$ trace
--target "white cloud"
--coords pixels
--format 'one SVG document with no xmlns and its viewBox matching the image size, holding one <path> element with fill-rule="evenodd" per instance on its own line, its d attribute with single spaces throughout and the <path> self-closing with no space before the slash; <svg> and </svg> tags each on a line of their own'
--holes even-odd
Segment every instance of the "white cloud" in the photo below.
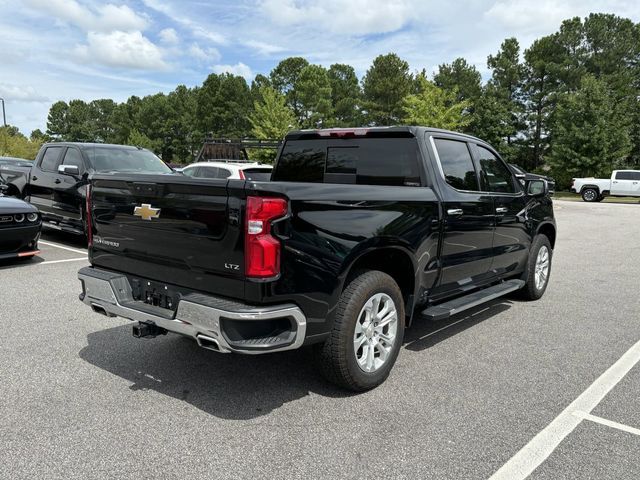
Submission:
<svg viewBox="0 0 640 480">
<path fill-rule="evenodd" d="M 159 32 L 160 41 L 163 43 L 173 45 L 178 44 L 179 40 L 176 30 L 172 28 L 165 28 Z"/>
<path fill-rule="evenodd" d="M 80 4 L 75 0 L 26 0 L 27 5 L 34 7 L 40 12 L 49 14 L 58 19 L 72 24 L 85 31 L 94 31 L 107 32 L 116 30 L 123 31 L 145 30 L 149 21 L 135 12 L 128 5 L 119 5 L 109 4 L 101 5 L 92 10 Z"/>
<path fill-rule="evenodd" d="M 388 0 L 374 3 L 370 0 L 325 0 L 321 2 L 297 2 L 293 0 L 264 0 L 261 5 L 262 10 L 274 23 L 282 25 L 299 25 L 313 22 L 320 25 L 330 32 L 351 35 L 364 35 L 397 31 L 406 25 L 412 19 L 412 0 Z"/>
<path fill-rule="evenodd" d="M 225 73 L 229 73 L 234 75 L 238 75 L 244 77 L 247 81 L 251 81 L 255 75 L 252 71 L 250 67 L 245 64 L 239 61 L 236 65 L 214 65 L 212 68 L 213 71 L 218 74 Z"/>
<path fill-rule="evenodd" d="M 0 97 L 5 99 L 5 101 L 9 102 L 13 101 L 18 102 L 48 102 L 49 100 L 47 97 L 40 94 L 31 86 L 22 86 L 4 83 L 0 83 Z"/>
<path fill-rule="evenodd" d="M 268 56 L 285 51 L 286 49 L 282 47 L 268 43 L 259 41 L 252 40 L 245 42 L 245 45 L 256 51 L 260 55 Z"/>
<path fill-rule="evenodd" d="M 167 66 L 163 59 L 160 49 L 138 31 L 134 32 L 115 31 L 110 33 L 89 32 L 87 36 L 87 44 L 76 46 L 76 53 L 78 57 L 86 61 L 93 61 L 115 67 L 124 67 L 137 69 L 164 70 Z"/>
<path fill-rule="evenodd" d="M 177 14 L 171 4 L 158 0 L 142 0 L 143 4 L 147 7 L 160 13 L 177 23 L 191 30 L 192 34 L 196 36 L 213 42 L 222 45 L 227 44 L 228 42 L 225 36 L 218 32 L 214 31 L 210 25 L 206 28 L 200 24 L 181 14 Z"/>
<path fill-rule="evenodd" d="M 197 44 L 198 43 L 193 43 L 189 48 L 188 53 L 193 57 L 198 60 L 202 62 L 214 62 L 220 60 L 221 56 L 218 50 L 212 47 L 204 49 Z"/>
</svg>

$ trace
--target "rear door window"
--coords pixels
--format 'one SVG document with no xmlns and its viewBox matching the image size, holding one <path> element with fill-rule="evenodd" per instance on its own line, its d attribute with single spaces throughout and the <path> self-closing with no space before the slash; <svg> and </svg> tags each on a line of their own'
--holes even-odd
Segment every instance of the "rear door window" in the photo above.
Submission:
<svg viewBox="0 0 640 480">
<path fill-rule="evenodd" d="M 63 147 L 59 146 L 52 146 L 46 148 L 41 162 L 40 167 L 43 171 L 52 172 L 57 172 L 57 169 L 61 162 L 60 155 Z"/>
<path fill-rule="evenodd" d="M 514 193 L 515 189 L 513 179 L 513 175 L 506 165 L 489 150 L 481 146 L 477 145 L 478 160 L 480 167 L 480 176 L 483 190 L 488 192 L 507 193 Z"/>
<path fill-rule="evenodd" d="M 272 180 L 279 181 L 330 183 L 347 183 L 373 185 L 408 186 L 420 186 L 420 155 L 415 137 L 388 138 L 360 138 L 297 140 L 291 140 L 286 143 L 277 165 L 272 174 Z"/>
<path fill-rule="evenodd" d="M 473 161 L 467 143 L 462 141 L 446 139 L 434 139 L 438 155 L 445 179 L 447 183 L 457 190 L 470 191 L 479 191 L 478 181 Z"/>
</svg>

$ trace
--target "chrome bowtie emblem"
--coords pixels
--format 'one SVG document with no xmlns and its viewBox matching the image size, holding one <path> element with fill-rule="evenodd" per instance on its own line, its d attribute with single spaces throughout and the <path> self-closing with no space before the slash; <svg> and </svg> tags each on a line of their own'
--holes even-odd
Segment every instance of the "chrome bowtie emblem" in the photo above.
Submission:
<svg viewBox="0 0 640 480">
<path fill-rule="evenodd" d="M 159 218 L 161 209 L 157 208 L 153 208 L 150 204 L 143 204 L 140 206 L 136 206 L 134 209 L 134 215 L 140 217 L 145 220 L 150 220 L 153 218 Z"/>
</svg>

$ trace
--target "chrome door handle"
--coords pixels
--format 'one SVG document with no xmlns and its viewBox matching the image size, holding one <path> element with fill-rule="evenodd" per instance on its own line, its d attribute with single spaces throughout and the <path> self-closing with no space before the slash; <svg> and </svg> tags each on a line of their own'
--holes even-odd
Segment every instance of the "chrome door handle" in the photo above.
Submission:
<svg viewBox="0 0 640 480">
<path fill-rule="evenodd" d="M 453 216 L 457 215 L 461 215 L 464 213 L 462 209 L 448 209 L 447 212 L 447 214 Z"/>
<path fill-rule="evenodd" d="M 496 209 L 496 213 L 506 213 L 508 212 L 508 208 L 504 207 L 499 207 L 497 208 Z"/>
</svg>

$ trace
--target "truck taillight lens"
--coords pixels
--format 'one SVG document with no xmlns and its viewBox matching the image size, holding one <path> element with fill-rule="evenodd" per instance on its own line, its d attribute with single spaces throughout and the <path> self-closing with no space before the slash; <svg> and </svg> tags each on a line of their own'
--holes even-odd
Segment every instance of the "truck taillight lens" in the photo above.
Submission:
<svg viewBox="0 0 640 480">
<path fill-rule="evenodd" d="M 86 211 L 85 218 L 86 228 L 87 242 L 89 247 L 93 246 L 92 245 L 92 228 L 91 205 L 91 185 L 87 183 L 86 190 Z"/>
<path fill-rule="evenodd" d="M 280 198 L 273 198 L 249 196 L 246 202 L 245 260 L 245 276 L 256 278 L 267 278 L 277 276 L 280 272 L 280 254 L 281 246 L 279 241 L 271 235 L 271 222 L 286 215 L 287 211 L 287 201 Z"/>
</svg>

